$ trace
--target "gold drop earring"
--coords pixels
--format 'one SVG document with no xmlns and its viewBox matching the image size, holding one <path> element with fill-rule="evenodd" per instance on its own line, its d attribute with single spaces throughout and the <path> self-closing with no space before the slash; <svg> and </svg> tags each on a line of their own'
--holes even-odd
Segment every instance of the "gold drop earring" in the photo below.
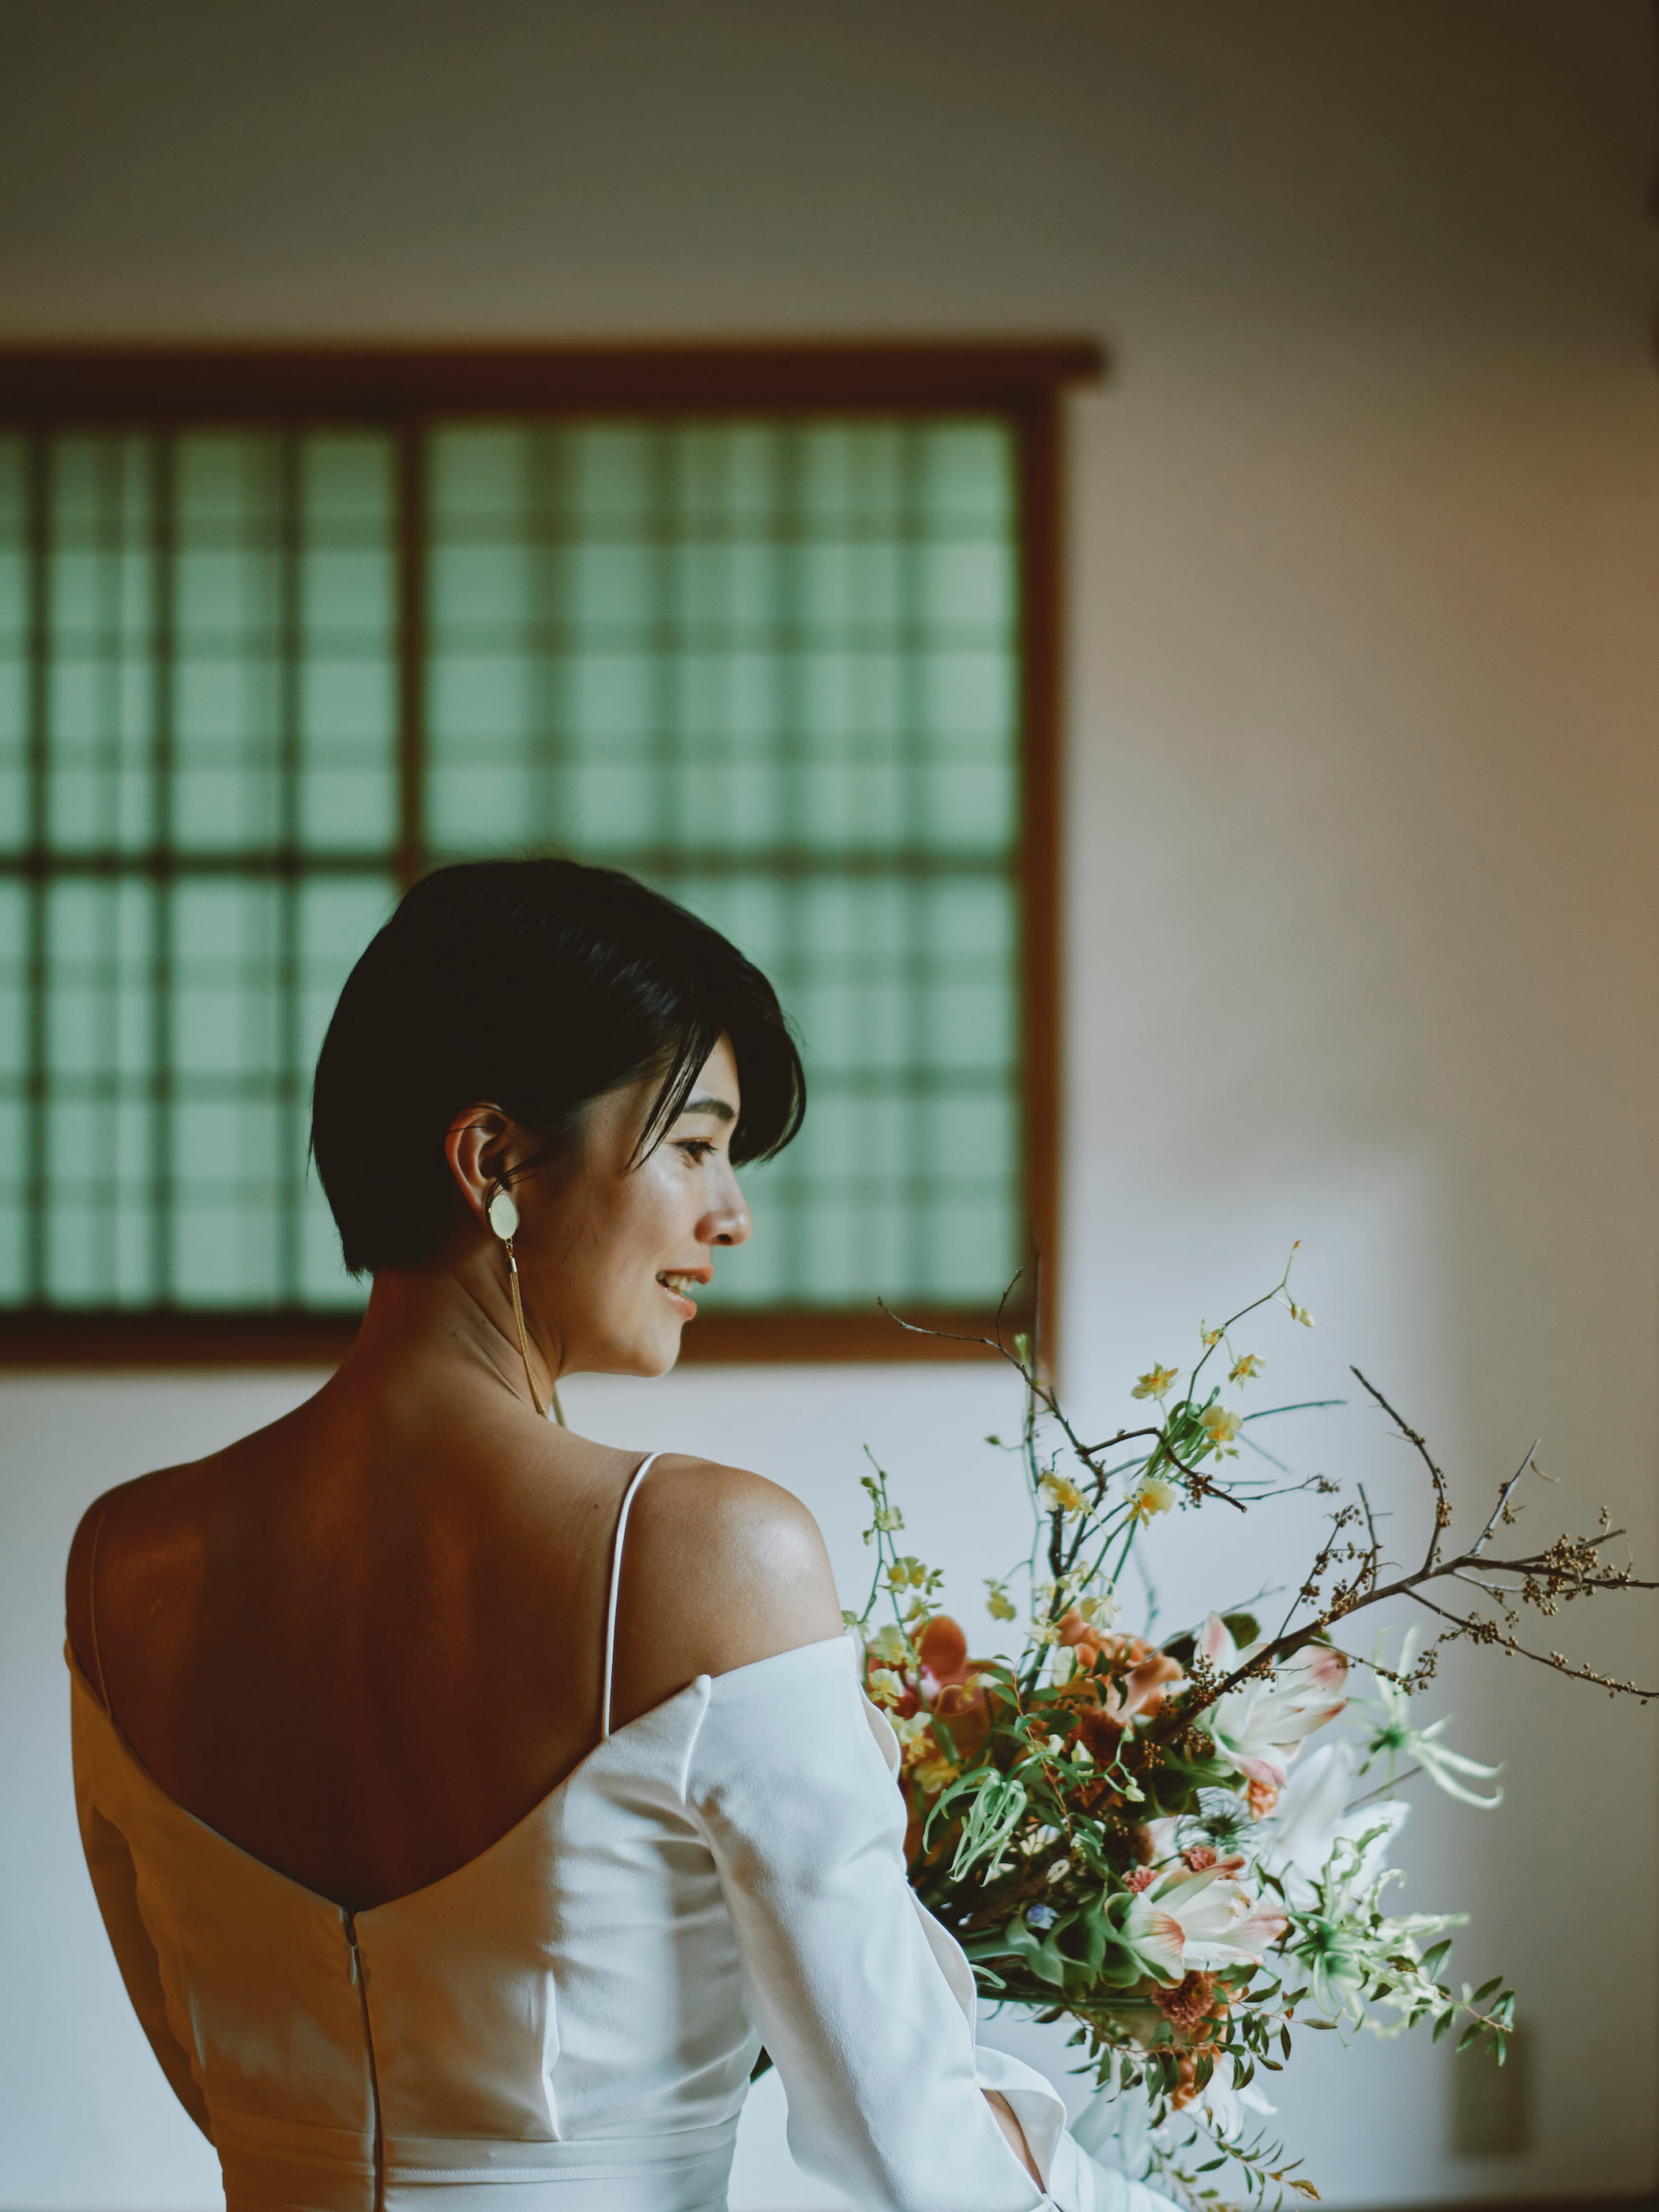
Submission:
<svg viewBox="0 0 1659 2212">
<path fill-rule="evenodd" d="M 489 1227 L 504 1247 L 507 1263 L 510 1294 L 528 1388 L 538 1414 L 545 1420 L 549 1410 L 539 1396 L 532 1366 L 514 1243 L 520 1224 L 519 1211 L 509 1190 L 502 1184 L 492 1195 L 486 1208 Z M 562 1427 L 566 1425 L 555 1383 L 550 1384 L 553 1416 Z"/>
</svg>

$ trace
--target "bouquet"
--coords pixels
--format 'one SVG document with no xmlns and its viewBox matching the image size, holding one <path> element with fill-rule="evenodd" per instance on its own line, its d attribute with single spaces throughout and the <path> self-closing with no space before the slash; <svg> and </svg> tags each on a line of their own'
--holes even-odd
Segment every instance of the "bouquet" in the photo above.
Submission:
<svg viewBox="0 0 1659 2212">
<path fill-rule="evenodd" d="M 1444 1475 L 1425 1443 L 1356 1369 L 1352 1371 L 1417 1455 L 1430 1525 L 1416 1564 L 1391 1565 L 1364 1486 L 1254 1475 L 1241 1460 L 1249 1424 L 1297 1407 L 1244 1413 L 1222 1400 L 1259 1382 L 1265 1364 L 1237 1332 L 1269 1306 L 1310 1328 L 1312 1316 L 1290 1295 L 1290 1264 L 1273 1288 L 1202 1339 L 1191 1370 L 1153 1365 L 1133 1386 L 1146 1419 L 1095 1444 L 1082 1441 L 1043 1376 L 1026 1334 L 994 1341 L 1024 1382 L 1023 1432 L 1007 1445 L 1029 1492 L 1035 1534 L 1022 1568 L 985 1581 L 992 1618 L 1025 1624 L 1018 1653 L 975 1659 L 942 1600 L 940 1574 L 898 1547 L 904 1519 L 880 1466 L 865 1476 L 876 1566 L 864 1610 L 845 1616 L 864 1641 L 866 1694 L 888 1714 L 901 1747 L 912 1887 L 962 1944 L 986 2000 L 1069 2023 L 1100 2094 L 1077 2130 L 1091 2151 L 1115 2135 L 1130 2164 L 1200 2212 L 1232 2191 L 1255 2203 L 1318 2193 L 1259 2124 L 1271 2111 L 1257 2079 L 1290 2059 L 1295 2030 L 1428 2028 L 1504 2057 L 1516 2000 L 1501 1979 L 1455 1988 L 1442 1977 L 1458 1915 L 1394 1912 L 1386 1852 L 1407 1810 L 1396 1789 L 1419 1773 L 1472 1807 L 1497 1805 L 1496 1772 L 1443 1742 L 1444 1720 L 1419 1724 L 1413 1699 L 1433 1679 L 1438 1645 L 1460 1639 L 1497 1646 L 1618 1694 L 1655 1695 L 1521 1641 L 1525 1609 L 1551 1616 L 1571 1599 L 1654 1586 L 1607 1557 L 1621 1532 L 1607 1526 L 1527 1553 L 1507 1539 L 1536 1447 L 1501 1485 L 1484 1525 L 1460 1547 Z M 1224 1605 L 1161 1641 L 1125 1625 L 1124 1573 L 1149 1522 L 1174 1510 L 1242 1511 L 1290 1488 L 1332 1498 L 1324 1536 L 1281 1620 L 1264 1626 L 1259 1602 Z M 1355 1614 L 1392 1598 L 1433 1616 L 1430 1644 L 1376 1642 L 1364 1658 L 1340 1640 Z"/>
</svg>

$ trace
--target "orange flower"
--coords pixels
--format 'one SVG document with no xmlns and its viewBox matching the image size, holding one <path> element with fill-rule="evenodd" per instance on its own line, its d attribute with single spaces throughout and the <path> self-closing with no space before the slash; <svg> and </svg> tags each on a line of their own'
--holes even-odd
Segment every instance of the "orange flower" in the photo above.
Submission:
<svg viewBox="0 0 1659 2212">
<path fill-rule="evenodd" d="M 933 1711 L 946 1723 L 959 1758 L 969 1758 L 988 1735 L 990 1722 L 985 1689 L 969 1657 L 965 1635 L 957 1622 L 941 1613 L 931 1619 L 917 1644 L 922 1664 L 921 1688 Z"/>
<path fill-rule="evenodd" d="M 1153 2002 L 1174 2027 L 1189 2037 L 1206 2024 L 1226 2016 L 1229 2008 L 1224 1996 L 1218 2001 L 1215 1978 L 1208 1972 L 1189 1972 L 1174 1986 L 1154 1989 Z"/>
<path fill-rule="evenodd" d="M 953 1619 L 941 1613 L 933 1617 L 923 1632 L 918 1647 L 924 1670 L 939 1682 L 960 1679 L 967 1668 L 967 1644 L 964 1632 Z"/>
<path fill-rule="evenodd" d="M 1097 1768 L 1110 1768 L 1136 1714 L 1157 1711 L 1170 1684 L 1183 1679 L 1182 1670 L 1176 1660 L 1133 1637 L 1085 1631 L 1078 1636 L 1074 1649 L 1090 1654 L 1089 1670 L 1076 1672 L 1060 1694 L 1079 1716 L 1066 1741 L 1083 1742 Z M 1067 1624 L 1078 1617 L 1067 1614 L 1061 1621 L 1062 1641 L 1066 1640 Z M 1104 1664 L 1097 1671 L 1097 1656 Z"/>
</svg>

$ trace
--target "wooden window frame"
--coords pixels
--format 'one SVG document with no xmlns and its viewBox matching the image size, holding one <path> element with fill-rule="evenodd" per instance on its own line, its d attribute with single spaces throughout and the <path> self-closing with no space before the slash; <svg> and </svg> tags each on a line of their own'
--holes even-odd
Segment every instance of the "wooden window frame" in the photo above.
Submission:
<svg viewBox="0 0 1659 2212">
<path fill-rule="evenodd" d="M 769 414 L 994 415 L 1012 427 L 1017 440 L 1022 813 L 1016 860 L 1024 930 L 1019 971 L 1025 1201 L 1048 1330 L 1059 1255 L 1060 911 L 1060 400 L 1066 387 L 1100 375 L 1103 355 L 1090 340 L 1035 342 L 604 345 L 11 347 L 0 349 L 0 428 L 46 432 L 79 428 L 372 426 L 397 434 L 404 495 L 398 559 L 402 651 L 398 700 L 398 876 L 405 885 L 421 872 L 420 771 L 422 749 L 420 634 L 424 596 L 419 505 L 421 435 L 434 418 Z M 337 1363 L 356 1333 L 356 1314 L 33 1309 L 0 1313 L 0 1366 L 307 1366 Z M 883 1314 L 803 1310 L 706 1311 L 686 1334 L 684 1358 L 691 1362 L 935 1360 L 994 1357 L 972 1340 L 996 1331 L 993 1310 L 905 1308 L 905 1319 L 949 1335 L 915 1334 Z M 1032 1323 L 1029 1295 L 1002 1314 L 1004 1332 Z M 25 855 L 25 872 L 48 872 L 49 854 L 41 848 Z"/>
</svg>

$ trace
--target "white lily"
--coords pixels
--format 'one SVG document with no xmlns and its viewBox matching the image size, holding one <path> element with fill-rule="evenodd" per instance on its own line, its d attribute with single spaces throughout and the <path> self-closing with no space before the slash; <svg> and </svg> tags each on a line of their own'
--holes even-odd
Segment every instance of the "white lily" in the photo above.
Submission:
<svg viewBox="0 0 1659 2212">
<path fill-rule="evenodd" d="M 1391 1785 L 1401 1765 L 1416 1764 L 1449 1796 L 1480 1809 L 1493 1809 L 1503 1802 L 1502 1788 L 1486 1796 L 1468 1787 L 1465 1778 L 1492 1783 L 1502 1772 L 1502 1765 L 1488 1765 L 1451 1750 L 1437 1740 L 1454 1716 L 1447 1715 L 1423 1729 L 1412 1725 L 1410 1696 L 1399 1682 L 1380 1670 L 1376 1675 L 1376 1696 L 1353 1701 L 1370 1722 L 1363 1773 L 1379 1760 L 1385 1761 L 1388 1783 Z M 1395 1674 L 1408 1673 L 1415 1638 L 1408 1632 L 1403 1642 Z"/>
<path fill-rule="evenodd" d="M 1126 1939 L 1146 1972 L 1172 1984 L 1190 1971 L 1210 1971 L 1245 1964 L 1259 1964 L 1268 1946 L 1283 1935 L 1288 1923 L 1283 1913 L 1253 1901 L 1231 1875 L 1243 1861 L 1233 1859 L 1142 1892 L 1131 1905 L 1124 1929 Z"/>
<path fill-rule="evenodd" d="M 1204 1721 L 1220 1753 L 1240 1774 L 1275 1789 L 1285 1787 L 1288 1767 L 1299 1753 L 1306 1737 L 1344 1711 L 1346 1656 L 1328 1645 L 1312 1643 L 1279 1664 L 1273 1674 L 1247 1681 L 1216 1701 Z M 1230 1674 L 1261 1646 L 1240 1652 L 1219 1616 L 1211 1613 L 1197 1638 L 1197 1650 L 1221 1674 Z"/>
<path fill-rule="evenodd" d="M 1309 1909 L 1338 1845 L 1344 1843 L 1360 1851 L 1353 1879 L 1366 1886 L 1382 1873 L 1391 1842 L 1406 1822 L 1411 1808 L 1401 1800 L 1347 1809 L 1355 1779 L 1356 1753 L 1346 1741 L 1323 1746 L 1298 1764 L 1279 1798 L 1274 1818 L 1258 1831 L 1262 1839 L 1256 1850 L 1257 1863 L 1282 1883 L 1290 1904 L 1300 1910 Z"/>
</svg>

